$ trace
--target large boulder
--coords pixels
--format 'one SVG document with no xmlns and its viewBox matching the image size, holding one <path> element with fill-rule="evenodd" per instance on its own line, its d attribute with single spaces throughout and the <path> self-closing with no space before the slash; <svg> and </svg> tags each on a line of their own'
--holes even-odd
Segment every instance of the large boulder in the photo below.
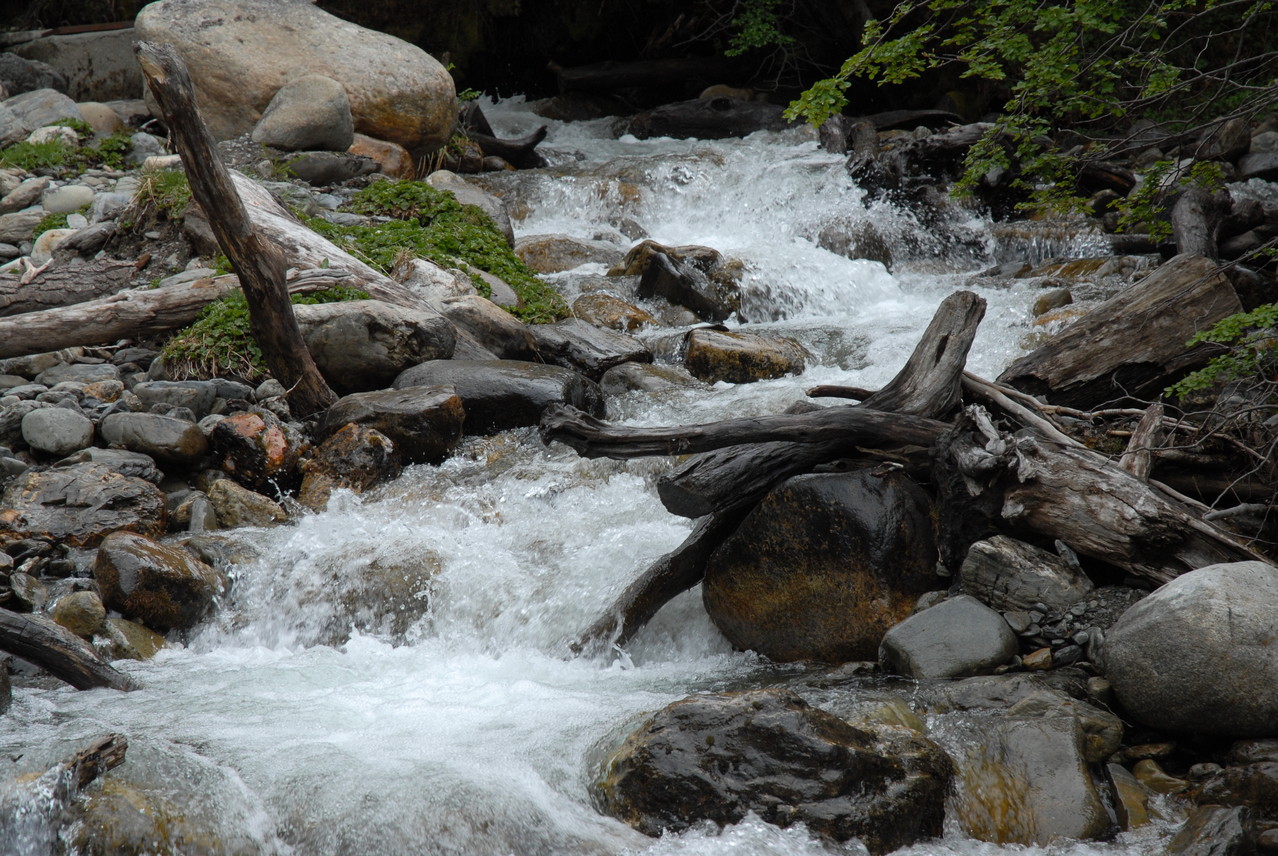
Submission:
<svg viewBox="0 0 1278 856">
<path fill-rule="evenodd" d="M 811 354 L 798 342 L 787 337 L 763 335 L 747 331 L 732 331 L 709 328 L 698 328 L 687 333 L 684 365 L 692 375 L 707 382 L 747 383 L 802 373 Z"/>
<path fill-rule="evenodd" d="M 310 74 L 291 80 L 277 91 L 251 134 L 253 141 L 286 151 L 316 150 L 346 152 L 354 142 L 353 119 L 347 94 L 341 84 L 326 75 Z"/>
<path fill-rule="evenodd" d="M 299 460 L 309 448 L 309 441 L 295 429 L 264 408 L 256 408 L 235 413 L 217 422 L 210 433 L 209 443 L 220 468 L 241 484 L 252 489 L 287 489 L 297 484 Z"/>
<path fill-rule="evenodd" d="M 80 548 L 94 547 L 110 533 L 123 530 L 159 538 L 167 526 L 164 493 L 148 481 L 119 474 L 104 464 L 86 463 L 40 471 L 28 471 L 15 478 L 0 495 L 0 544 L 27 538 L 41 538 Z"/>
<path fill-rule="evenodd" d="M 782 828 L 801 822 L 821 837 L 839 842 L 858 837 L 876 855 L 940 834 L 950 773 L 949 760 L 934 744 L 905 730 L 884 728 L 875 733 L 852 725 L 786 691 L 760 690 L 691 697 L 664 708 L 632 735 L 606 762 L 597 791 L 604 810 L 649 835 L 684 830 L 706 819 L 722 825 L 741 821 L 749 811 Z"/>
<path fill-rule="evenodd" d="M 450 138 L 455 122 L 455 89 L 451 76 L 437 60 L 405 41 L 346 22 L 320 9 L 307 0 L 161 0 L 143 7 L 134 24 L 139 40 L 172 45 L 187 63 L 196 86 L 198 103 L 208 126 L 217 139 L 229 139 L 252 130 L 276 92 L 294 79 L 310 74 L 322 74 L 337 80 L 346 89 L 356 132 L 397 143 L 418 155 L 438 149 Z"/>
<path fill-rule="evenodd" d="M 393 443 L 396 457 L 406 463 L 439 463 L 461 439 L 463 424 L 467 414 L 461 398 L 451 385 L 414 386 L 357 393 L 343 397 L 325 412 L 316 429 L 317 436 L 327 438 L 326 443 L 345 428 L 353 424 L 376 431 Z"/>
<path fill-rule="evenodd" d="M 104 605 L 155 630 L 188 629 L 198 622 L 208 610 L 216 597 L 225 591 L 228 582 L 224 576 L 186 551 L 168 546 L 132 533 L 119 532 L 107 537 L 99 548 L 93 567 L 94 578 L 102 588 Z"/>
<path fill-rule="evenodd" d="M 538 424 L 545 409 L 554 404 L 568 404 L 601 418 L 604 413 L 604 396 L 598 385 L 579 373 L 562 367 L 509 360 L 436 360 L 408 369 L 395 380 L 394 388 L 398 390 L 416 386 L 448 385 L 454 387 L 465 409 L 464 432 L 468 435 L 479 435 Z"/>
<path fill-rule="evenodd" d="M 1168 583 L 1129 608 L 1109 631 L 1103 649 L 1103 669 L 1125 711 L 1134 719 L 1166 732 L 1234 737 L 1278 737 L 1278 695 L 1272 690 L 1278 683 L 1278 634 L 1273 617 L 1278 614 L 1278 568 L 1258 561 L 1212 565 L 1185 574 Z"/>
<path fill-rule="evenodd" d="M 451 323 L 441 315 L 426 310 L 414 310 L 375 300 L 359 300 L 294 307 L 294 312 L 308 349 L 331 386 L 340 394 L 387 388 L 404 369 L 429 360 L 451 358 L 455 344 L 455 336 Z"/>
<path fill-rule="evenodd" d="M 812 660 L 839 662 L 876 659 L 884 632 L 909 615 L 919 595 L 937 587 L 935 540 L 930 502 L 922 490 L 901 473 L 877 476 L 865 471 L 842 474 L 816 474 L 793 477 L 772 490 L 708 560 L 703 588 L 704 603 L 714 623 L 734 644 L 779 661 Z"/>
</svg>

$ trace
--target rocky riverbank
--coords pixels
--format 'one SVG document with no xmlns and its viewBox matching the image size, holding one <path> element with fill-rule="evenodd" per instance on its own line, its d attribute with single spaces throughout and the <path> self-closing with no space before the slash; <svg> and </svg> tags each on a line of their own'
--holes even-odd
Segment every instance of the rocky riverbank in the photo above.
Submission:
<svg viewBox="0 0 1278 856">
<path fill-rule="evenodd" d="M 841 842 L 856 837 L 878 854 L 939 834 L 948 807 L 971 838 L 1040 846 L 1058 839 L 1099 839 L 1188 818 L 1167 846 L 1171 853 L 1278 851 L 1278 673 L 1269 626 L 1278 598 L 1266 547 L 1274 479 L 1265 462 L 1275 407 L 1262 390 L 1234 388 L 1197 416 L 1163 417 L 1146 400 L 1212 355 L 1183 348 L 1196 329 L 1273 299 L 1273 265 L 1254 253 L 1275 232 L 1274 117 L 1251 125 L 1222 128 L 1167 155 L 1221 163 L 1229 188 L 1212 217 L 1182 219 L 1168 246 L 1114 235 L 1108 252 L 1085 258 L 1037 258 L 1046 227 L 1021 220 L 1001 225 L 1002 249 L 972 281 L 1040 280 L 1041 342 L 999 380 L 1033 417 L 1023 431 L 1056 431 L 1108 454 L 1128 476 L 1187 511 L 1182 519 L 1238 546 L 1230 562 L 1170 531 L 1131 534 L 1132 552 L 1044 537 L 1028 491 L 988 509 L 969 472 L 932 471 L 941 454 L 902 442 L 885 463 L 862 449 L 765 485 L 726 518 L 692 476 L 661 497 L 691 518 L 714 512 L 722 538 L 662 560 L 702 586 L 706 610 L 731 642 L 778 662 L 834 663 L 793 684 L 695 696 L 654 713 L 617 748 L 599 748 L 593 799 L 603 810 L 650 834 L 755 816 Z M 286 251 L 291 291 L 349 298 L 296 308 L 307 347 L 340 401 L 299 419 L 285 390 L 208 314 L 202 342 L 179 352 L 168 338 L 236 285 L 145 102 L 78 103 L 46 85 L 7 94 L 0 116 L 0 240 L 0 421 L 0 611 L 18 685 L 40 686 L 49 677 L 128 689 L 109 664 L 189 640 L 232 593 L 239 527 L 288 526 L 325 507 L 337 490 L 358 494 L 390 481 L 408 465 L 438 465 L 470 438 L 538 425 L 547 411 L 564 405 L 603 418 L 610 398 L 800 374 L 816 358 L 794 338 L 751 331 L 741 263 L 708 246 L 662 246 L 624 218 L 607 234 L 513 236 L 530 173 L 495 168 L 471 180 L 440 170 L 411 182 L 428 129 L 410 139 L 362 120 L 377 110 L 310 74 L 256 97 L 271 104 L 221 146 L 257 227 Z M 825 133 L 825 145 L 850 149 L 849 169 L 897 204 L 911 205 L 951 249 L 967 238 L 934 175 L 963 129 L 896 128 L 872 117 Z M 338 645 L 351 625 L 397 641 L 429 608 L 421 583 L 387 574 L 320 635 Z M 901 265 L 922 251 L 849 222 L 827 222 L 810 239 L 847 256 Z M 1022 483 L 1032 481 L 1032 453 L 1004 431 L 966 426 L 987 459 L 1017 459 Z M 1138 163 L 1114 168 L 1094 196 L 1099 236 L 1113 233 L 1103 198 L 1135 187 Z M 89 797 L 87 836 L 105 853 L 123 833 Z M 645 193 L 629 176 L 584 176 L 621 195 Z M 953 710 L 978 712 L 958 736 L 932 724 Z M 1129 521 L 1104 508 L 1089 525 L 1126 537 Z M 124 333 L 112 321 L 147 299 Z M 8 667 L 0 668 L 0 710 L 10 699 Z M 161 812 L 138 835 L 164 835 Z M 919 417 L 954 418 L 956 402 Z M 876 406 L 873 390 L 843 391 Z M 962 403 L 989 402 L 966 386 Z M 608 643 L 628 632 L 608 624 Z"/>
</svg>

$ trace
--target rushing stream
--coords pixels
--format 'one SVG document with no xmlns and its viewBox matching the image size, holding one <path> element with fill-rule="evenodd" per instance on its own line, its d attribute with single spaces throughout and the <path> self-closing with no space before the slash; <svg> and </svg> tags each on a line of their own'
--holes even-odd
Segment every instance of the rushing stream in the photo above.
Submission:
<svg viewBox="0 0 1278 856">
<path fill-rule="evenodd" d="M 601 752 L 653 711 L 692 692 L 803 680 L 802 666 L 775 667 L 731 648 L 710 623 L 694 590 L 668 606 L 627 649 L 601 659 L 570 658 L 565 648 L 651 560 L 680 543 L 690 524 L 663 511 L 653 484 L 671 465 L 662 459 L 621 462 L 584 460 L 562 447 L 545 448 L 530 430 L 473 441 L 441 467 L 413 467 L 395 482 L 361 498 L 340 494 L 325 513 L 302 515 L 295 525 L 235 534 L 240 561 L 231 600 L 201 634 L 145 663 L 122 664 L 145 688 L 135 693 L 21 688 L 0 730 L 0 808 L 19 806 L 0 854 L 56 853 L 57 813 L 35 782 L 5 795 L 22 772 L 41 769 L 106 731 L 128 736 L 128 761 L 114 773 L 160 806 L 182 794 L 167 823 L 206 852 L 312 854 L 813 854 L 833 852 L 800 829 L 781 830 L 750 819 L 732 827 L 650 839 L 595 811 L 588 792 Z M 820 151 L 803 130 L 723 142 L 610 140 L 604 122 L 554 126 L 544 148 L 556 166 L 507 179 L 507 199 L 520 207 L 519 234 L 561 232 L 630 246 L 614 226 L 624 217 L 664 244 L 706 244 L 746 263 L 744 313 L 763 328 L 799 338 L 818 356 L 804 376 L 741 386 L 614 398 L 609 416 L 635 424 L 696 423 L 732 415 L 779 412 L 817 382 L 878 386 L 897 372 L 942 298 L 1003 253 L 978 219 L 956 216 L 940 231 L 882 203 L 866 208 L 838 158 Z M 1003 283 L 978 289 L 990 304 L 969 365 L 993 376 L 1016 354 L 1029 328 L 1029 286 Z M 893 268 L 820 250 L 814 238 L 831 222 L 853 229 L 872 224 L 898 259 Z M 900 852 L 970 856 L 1028 851 L 966 840 L 955 828 L 943 839 Z M 1149 838 L 1102 844 L 1062 843 L 1028 853 L 1133 854 L 1151 851 Z M 489 108 L 500 133 L 514 137 L 543 122 L 514 102 Z M 566 292 L 602 267 L 556 277 Z M 656 343 L 670 331 L 642 334 Z"/>
</svg>

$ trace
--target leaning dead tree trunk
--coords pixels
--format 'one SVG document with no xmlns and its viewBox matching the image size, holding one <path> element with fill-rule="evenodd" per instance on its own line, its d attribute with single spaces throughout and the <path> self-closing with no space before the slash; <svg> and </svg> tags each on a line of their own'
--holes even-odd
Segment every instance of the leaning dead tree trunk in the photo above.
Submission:
<svg viewBox="0 0 1278 856">
<path fill-rule="evenodd" d="M 69 631 L 47 618 L 19 613 L 0 608 L 0 649 L 33 663 L 79 690 L 100 687 L 127 691 L 139 688 L 133 680 L 113 667 L 96 654 L 93 648 Z"/>
<path fill-rule="evenodd" d="M 145 80 L 156 99 L 186 170 L 194 199 L 207 214 L 215 235 L 238 275 L 250 309 L 250 328 L 272 375 L 287 387 L 290 406 L 299 415 L 306 416 L 326 408 L 336 400 L 307 350 L 285 289 L 285 262 L 281 251 L 258 235 L 215 148 L 215 144 L 196 107 L 193 85 L 183 60 L 170 47 L 141 42 L 135 48 Z"/>
</svg>

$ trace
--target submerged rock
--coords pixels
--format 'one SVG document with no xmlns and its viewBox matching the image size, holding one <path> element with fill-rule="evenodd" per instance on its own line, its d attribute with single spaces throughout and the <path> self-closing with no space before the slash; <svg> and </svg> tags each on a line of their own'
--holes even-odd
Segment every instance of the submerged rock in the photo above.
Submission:
<svg viewBox="0 0 1278 856">
<path fill-rule="evenodd" d="M 606 762 L 596 794 L 604 810 L 649 835 L 681 831 L 707 819 L 722 825 L 741 821 L 749 811 L 781 827 L 803 822 L 815 834 L 839 842 L 858 837 L 873 853 L 884 853 L 940 833 L 950 772 L 949 760 L 933 743 L 903 730 L 885 729 L 877 734 L 854 726 L 786 691 L 761 690 L 690 697 L 664 708 L 630 737 Z"/>
<path fill-rule="evenodd" d="M 116 533 L 103 540 L 94 562 L 93 573 L 102 590 L 104 603 L 110 608 L 155 630 L 190 629 L 205 615 L 216 597 L 226 591 L 227 581 L 225 577 L 186 551 L 166 546 L 147 538 L 129 533 Z"/>
<path fill-rule="evenodd" d="M 847 474 L 818 474 L 793 477 L 772 490 L 712 555 L 707 565 L 702 595 L 710 617 L 727 638 L 740 648 L 754 650 L 776 661 L 813 660 L 836 662 L 876 659 L 884 632 L 909 615 L 919 594 L 937 587 L 935 541 L 929 500 L 922 490 L 901 473 L 880 477 L 861 471 Z"/>
</svg>

